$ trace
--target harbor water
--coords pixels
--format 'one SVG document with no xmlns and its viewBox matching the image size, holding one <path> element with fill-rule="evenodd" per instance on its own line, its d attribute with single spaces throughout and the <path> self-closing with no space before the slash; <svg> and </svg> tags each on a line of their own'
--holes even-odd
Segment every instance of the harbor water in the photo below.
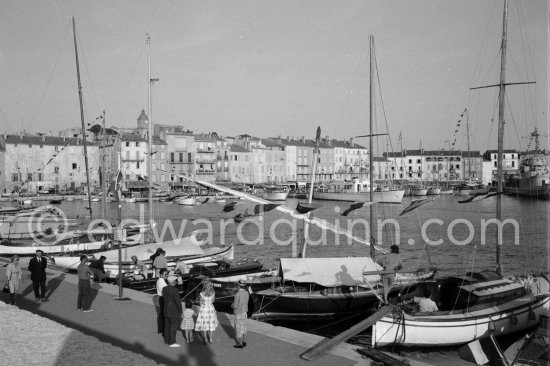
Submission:
<svg viewBox="0 0 550 366">
<path fill-rule="evenodd" d="M 352 212 L 347 216 L 340 215 L 352 204 L 348 202 L 314 201 L 316 208 L 310 215 L 325 220 L 332 225 L 353 232 L 354 236 L 366 241 L 372 234 L 376 239 L 376 245 L 387 251 L 392 244 L 399 245 L 406 269 L 433 267 L 437 269 L 439 274 L 459 274 L 472 269 L 495 269 L 498 225 L 489 221 L 495 219 L 496 197 L 470 203 L 457 203 L 467 197 L 455 196 L 434 196 L 432 201 L 402 216 L 398 216 L 411 203 L 411 198 L 405 198 L 401 204 L 376 204 L 372 206 L 374 223 L 374 229 L 369 236 L 369 208 L 361 208 Z M 153 213 L 157 238 L 167 240 L 201 229 L 209 245 L 235 245 L 235 257 L 245 257 L 261 260 L 266 267 L 272 267 L 277 258 L 299 255 L 303 240 L 303 221 L 276 210 L 264 212 L 261 218 L 251 218 L 237 224 L 233 220 L 233 216 L 246 210 L 253 213 L 255 204 L 240 200 L 233 212 L 223 213 L 223 203 L 207 203 L 195 206 L 183 206 L 173 202 L 154 202 Z M 550 203 L 544 201 L 502 196 L 502 267 L 506 275 L 529 275 L 548 268 L 549 223 L 548 218 Z M 310 224 L 307 257 L 340 257 L 369 255 L 370 248 L 364 244 Z M 85 207 L 88 201 L 63 202 L 58 206 L 68 218 L 78 218 L 79 228 L 87 228 L 91 220 L 89 212 Z M 148 223 L 148 203 L 122 203 L 122 218 L 127 222 Z M 114 225 L 118 223 L 117 203 L 108 203 L 106 220 Z M 92 219 L 101 219 L 101 203 L 92 203 Z M 280 204 L 294 209 L 299 201 L 292 199 Z"/>
</svg>

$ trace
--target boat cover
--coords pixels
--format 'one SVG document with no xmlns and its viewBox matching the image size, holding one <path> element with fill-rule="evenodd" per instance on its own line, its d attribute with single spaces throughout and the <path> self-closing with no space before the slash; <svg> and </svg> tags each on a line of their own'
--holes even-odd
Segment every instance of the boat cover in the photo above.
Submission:
<svg viewBox="0 0 550 366">
<path fill-rule="evenodd" d="M 369 257 L 332 257 L 330 258 L 281 258 L 280 262 L 282 274 L 284 279 L 303 283 L 315 283 L 327 287 L 332 287 L 344 285 L 354 286 L 364 284 L 363 271 L 379 271 L 383 268 Z M 381 279 L 379 275 L 369 275 L 364 278 L 369 282 L 377 282 Z"/>
<path fill-rule="evenodd" d="M 518 289 L 524 286 L 523 285 L 512 281 L 507 279 L 498 279 L 500 280 L 489 281 L 485 281 L 468 285 L 460 286 L 460 288 L 478 296 L 485 296 L 492 295 Z"/>
</svg>

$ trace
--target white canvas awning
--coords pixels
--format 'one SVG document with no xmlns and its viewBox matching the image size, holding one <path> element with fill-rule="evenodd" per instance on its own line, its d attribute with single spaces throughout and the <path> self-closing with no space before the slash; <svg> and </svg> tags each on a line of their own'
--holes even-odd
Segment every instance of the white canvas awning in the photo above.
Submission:
<svg viewBox="0 0 550 366">
<path fill-rule="evenodd" d="M 340 258 L 334 257 L 330 258 L 280 258 L 281 269 L 284 279 L 303 283 L 316 283 L 328 287 L 332 287 L 346 285 L 351 286 L 364 284 L 363 271 L 379 271 L 383 268 L 369 257 L 344 257 Z M 365 277 L 370 282 L 376 282 L 380 280 L 380 275 L 370 275 Z"/>
</svg>

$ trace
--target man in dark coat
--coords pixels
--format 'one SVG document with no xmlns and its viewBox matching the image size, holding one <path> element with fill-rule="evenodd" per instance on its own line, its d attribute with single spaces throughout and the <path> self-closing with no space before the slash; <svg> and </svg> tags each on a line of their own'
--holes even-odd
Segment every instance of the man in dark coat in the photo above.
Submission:
<svg viewBox="0 0 550 366">
<path fill-rule="evenodd" d="M 43 252 L 40 250 L 36 250 L 36 256 L 32 258 L 29 262 L 28 269 L 30 271 L 36 300 L 39 301 L 45 301 L 46 297 L 45 292 L 46 274 L 45 270 L 47 266 L 47 262 L 46 258 L 42 257 Z"/>
<path fill-rule="evenodd" d="M 180 345 L 176 343 L 176 333 L 181 321 L 183 311 L 179 292 L 174 286 L 175 279 L 170 279 L 169 284 L 162 289 L 162 295 L 164 302 L 164 335 L 165 343 L 172 347 L 180 347 Z"/>
</svg>

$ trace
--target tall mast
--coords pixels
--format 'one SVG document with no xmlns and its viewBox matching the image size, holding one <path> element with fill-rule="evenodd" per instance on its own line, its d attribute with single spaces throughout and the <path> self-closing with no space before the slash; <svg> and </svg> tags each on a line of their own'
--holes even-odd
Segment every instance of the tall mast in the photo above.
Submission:
<svg viewBox="0 0 550 366">
<path fill-rule="evenodd" d="M 102 219 L 106 221 L 107 191 L 107 185 L 106 164 L 105 160 L 106 158 L 106 151 L 105 153 L 106 145 L 106 136 L 105 123 L 106 125 L 105 118 L 105 111 L 103 111 L 102 122 L 102 148 L 101 161 L 102 193 L 103 191 L 102 198 Z"/>
<path fill-rule="evenodd" d="M 75 53 L 78 87 L 79 100 L 80 106 L 81 123 L 83 140 L 84 157 L 86 173 L 88 204 L 90 213 L 90 217 L 93 217 L 92 210 L 90 188 L 89 170 L 88 161 L 87 148 L 86 133 L 84 117 L 81 81 L 80 74 L 78 53 L 76 35 L 76 30 L 75 19 L 76 18 L 72 17 L 73 32 Z"/>
<path fill-rule="evenodd" d="M 498 135 L 498 153 L 497 157 L 498 161 L 497 170 L 497 207 L 496 218 L 498 222 L 501 222 L 502 212 L 503 173 L 503 154 L 504 132 L 505 86 L 506 51 L 507 39 L 507 28 L 508 6 L 508 1 L 504 0 L 503 21 L 502 37 L 501 52 L 501 65 L 499 91 L 499 112 Z M 502 238 L 497 232 L 496 255 L 496 269 L 497 273 L 502 274 L 501 252 Z"/>
<path fill-rule="evenodd" d="M 315 175 L 317 168 L 317 163 L 319 152 L 319 148 L 321 136 L 321 129 L 319 125 L 316 132 L 315 147 L 313 153 L 313 161 L 310 182 L 310 190 L 308 196 L 308 204 L 312 203 L 313 192 L 315 179 Z M 307 241 L 309 234 L 309 224 L 304 219 L 303 234 L 303 242 L 301 254 L 301 258 L 306 258 Z M 305 215 L 309 218 L 310 214 L 309 212 Z"/>
<path fill-rule="evenodd" d="M 370 186 L 369 199 L 371 203 L 374 201 L 373 188 L 374 181 L 373 176 L 373 131 L 374 109 L 373 103 L 374 99 L 374 84 L 373 80 L 374 72 L 373 58 L 374 44 L 374 39 L 371 34 L 369 37 L 369 65 L 370 75 L 369 79 L 370 83 L 369 88 L 369 137 L 369 152 L 370 156 L 369 167 L 369 182 Z M 371 236 L 370 254 L 373 259 L 375 255 L 374 244 L 374 212 L 373 205 L 369 205 L 369 225 Z"/>
<path fill-rule="evenodd" d="M 151 78 L 151 61 L 150 38 L 147 34 L 148 58 L 148 78 L 149 82 L 148 93 L 148 110 L 149 114 L 148 133 L 148 156 L 147 160 L 148 170 L 148 199 L 149 217 L 149 221 L 150 229 L 153 230 L 153 204 L 152 181 L 152 167 L 153 153 L 152 149 L 153 145 L 152 141 L 153 137 L 153 121 L 152 98 L 152 87 L 155 81 L 159 80 Z"/>
<path fill-rule="evenodd" d="M 469 123 L 469 113 L 467 109 L 465 109 L 466 115 L 466 119 L 467 139 L 468 159 L 468 178 L 471 182 L 472 177 L 471 172 L 471 157 L 470 142 Z"/>
</svg>

